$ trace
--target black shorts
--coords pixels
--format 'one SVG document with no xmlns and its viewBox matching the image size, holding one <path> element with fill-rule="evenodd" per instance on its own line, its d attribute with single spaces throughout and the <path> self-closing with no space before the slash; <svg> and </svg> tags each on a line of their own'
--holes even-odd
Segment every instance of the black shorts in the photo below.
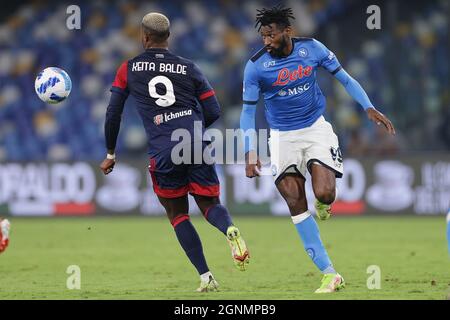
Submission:
<svg viewBox="0 0 450 320">
<path fill-rule="evenodd" d="M 156 195 L 166 198 L 174 198 L 183 196 L 189 193 L 203 196 L 218 197 L 220 194 L 220 185 L 214 164 L 208 164 L 204 162 L 197 164 L 174 164 L 171 158 L 171 148 L 156 155 L 150 159 L 149 171 L 152 179 L 154 191 Z M 206 143 L 203 148 L 207 147 Z"/>
</svg>

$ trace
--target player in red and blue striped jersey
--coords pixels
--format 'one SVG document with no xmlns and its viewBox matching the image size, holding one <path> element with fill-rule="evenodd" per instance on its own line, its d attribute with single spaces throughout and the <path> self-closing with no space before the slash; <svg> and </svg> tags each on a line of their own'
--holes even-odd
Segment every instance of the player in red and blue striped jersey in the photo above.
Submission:
<svg viewBox="0 0 450 320">
<path fill-rule="evenodd" d="M 164 207 L 182 247 L 200 275 L 201 283 L 198 291 L 216 290 L 218 286 L 207 265 L 203 252 L 201 241 L 189 218 L 188 193 L 192 195 L 206 219 L 226 236 L 231 247 L 235 264 L 241 270 L 245 270 L 249 260 L 249 253 L 237 227 L 233 225 L 229 212 L 220 202 L 219 197 L 220 187 L 214 164 L 209 164 L 202 159 L 201 163 L 193 163 L 197 155 L 191 154 L 192 159 L 177 165 L 172 156 L 172 150 L 181 142 L 172 139 L 172 133 L 178 129 L 183 129 L 191 138 L 189 142 L 180 141 L 186 145 L 183 151 L 190 150 L 198 151 L 194 145 L 199 143 L 201 155 L 209 142 L 203 139 L 205 129 L 220 117 L 220 106 L 213 89 L 206 78 L 194 63 L 184 58 L 175 55 L 168 50 L 168 42 L 170 22 L 164 15 L 157 13 L 149 13 L 142 20 L 142 42 L 145 52 L 125 62 L 119 68 L 111 89 L 111 99 L 106 113 L 105 132 L 107 156 L 100 166 L 105 175 L 113 170 L 115 163 L 115 148 L 125 101 L 130 94 L 135 98 L 138 112 L 142 119 L 147 136 L 150 161 L 149 169 L 153 183 L 154 190 L 159 200 Z"/>
</svg>

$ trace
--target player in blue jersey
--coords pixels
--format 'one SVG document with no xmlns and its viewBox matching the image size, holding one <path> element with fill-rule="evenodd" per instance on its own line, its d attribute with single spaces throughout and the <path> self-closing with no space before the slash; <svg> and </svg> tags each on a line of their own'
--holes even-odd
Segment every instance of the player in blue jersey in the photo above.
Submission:
<svg viewBox="0 0 450 320">
<path fill-rule="evenodd" d="M 196 65 L 190 61 L 175 55 L 168 50 L 168 42 L 170 21 L 164 15 L 157 13 L 149 13 L 142 19 L 142 43 L 145 51 L 136 57 L 124 62 L 119 68 L 111 89 L 111 99 L 106 113 L 105 132 L 107 156 L 100 166 L 105 175 L 113 170 L 115 163 L 115 148 L 125 101 L 130 93 L 135 97 L 137 110 L 143 121 L 148 139 L 150 161 L 149 170 L 152 178 L 154 191 L 166 211 L 180 244 L 200 275 L 200 287 L 196 290 L 203 292 L 217 290 L 218 285 L 207 265 L 199 236 L 189 219 L 188 192 L 192 195 L 205 218 L 225 235 L 231 247 L 235 265 L 241 270 L 245 270 L 249 261 L 249 254 L 238 228 L 234 226 L 228 211 L 219 201 L 219 181 L 214 166 L 201 159 L 201 163 L 187 160 L 178 165 L 173 159 L 172 151 L 179 142 L 171 139 L 172 133 L 177 129 L 183 129 L 191 135 L 191 139 L 181 152 L 195 151 L 194 144 L 200 142 L 200 153 L 209 143 L 203 140 L 203 131 L 220 116 L 220 106 L 209 83 Z M 200 132 L 194 128 L 200 123 Z"/>
<path fill-rule="evenodd" d="M 293 222 L 300 236 L 306 251 L 320 271 L 324 274 L 321 286 L 315 292 L 320 293 L 333 292 L 345 286 L 344 278 L 336 272 L 321 241 L 317 224 L 308 211 L 305 190 L 306 169 L 311 174 L 313 191 L 317 200 L 315 206 L 318 218 L 325 220 L 330 216 L 332 204 L 336 196 L 336 177 L 341 177 L 343 173 L 343 161 L 337 138 L 330 124 L 324 119 L 325 99 L 316 81 L 316 72 L 319 67 L 325 68 L 340 81 L 347 91 L 366 111 L 369 119 L 385 126 L 389 133 L 395 134 L 394 128 L 388 118 L 374 108 L 367 95 L 359 84 L 343 69 L 335 55 L 320 42 L 310 38 L 293 38 L 290 20 L 293 16 L 292 9 L 279 6 L 269 9 L 258 10 L 256 25 L 265 45 L 247 62 L 244 73 L 243 94 L 243 109 L 241 115 L 241 128 L 245 131 L 255 128 L 255 119 L 256 105 L 261 94 L 264 98 L 266 118 L 270 127 L 269 147 L 271 154 L 272 173 L 277 188 L 289 207 Z M 257 155 L 254 135 L 248 135 L 249 140 L 245 140 L 246 156 L 246 177 L 259 177 L 261 165 Z"/>
</svg>

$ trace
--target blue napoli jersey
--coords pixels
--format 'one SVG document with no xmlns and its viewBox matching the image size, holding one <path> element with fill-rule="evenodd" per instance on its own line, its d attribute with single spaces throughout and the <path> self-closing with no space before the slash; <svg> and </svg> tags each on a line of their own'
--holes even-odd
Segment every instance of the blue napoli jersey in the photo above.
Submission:
<svg viewBox="0 0 450 320">
<path fill-rule="evenodd" d="M 148 139 L 149 154 L 154 155 L 179 143 L 180 142 L 171 140 L 172 131 L 182 128 L 190 132 L 192 141 L 202 141 L 205 128 L 203 123 L 204 115 L 201 103 L 207 99 L 215 96 L 215 92 L 202 72 L 192 61 L 173 54 L 169 50 L 152 48 L 134 58 L 124 62 L 117 71 L 111 90 L 127 96 L 131 94 L 135 97 L 137 110 L 142 119 Z M 195 129 L 195 120 L 201 125 L 200 130 Z"/>
<path fill-rule="evenodd" d="M 264 47 L 259 51 L 247 62 L 244 73 L 243 90 L 243 104 L 256 104 L 261 93 L 264 99 L 266 118 L 271 129 L 276 129 L 282 131 L 294 130 L 309 127 L 324 113 L 326 104 L 325 98 L 318 85 L 316 78 L 317 67 L 322 67 L 334 75 L 342 68 L 336 56 L 320 42 L 311 38 L 292 38 L 293 44 L 293 50 L 289 56 L 281 58 L 272 57 Z"/>
</svg>

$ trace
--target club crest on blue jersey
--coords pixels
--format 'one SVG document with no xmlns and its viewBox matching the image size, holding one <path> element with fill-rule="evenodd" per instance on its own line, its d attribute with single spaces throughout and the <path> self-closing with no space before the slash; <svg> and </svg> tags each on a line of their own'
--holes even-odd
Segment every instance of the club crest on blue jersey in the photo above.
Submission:
<svg viewBox="0 0 450 320">
<path fill-rule="evenodd" d="M 308 55 L 308 50 L 306 48 L 302 47 L 301 47 L 298 52 L 299 56 L 305 58 L 303 57 L 307 57 Z"/>
</svg>

